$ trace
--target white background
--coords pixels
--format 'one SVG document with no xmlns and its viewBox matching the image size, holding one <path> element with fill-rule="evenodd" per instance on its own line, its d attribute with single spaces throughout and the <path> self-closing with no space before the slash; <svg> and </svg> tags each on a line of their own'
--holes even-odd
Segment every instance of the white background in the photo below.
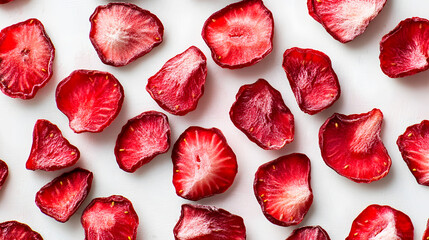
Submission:
<svg viewBox="0 0 429 240">
<path fill-rule="evenodd" d="M 89 40 L 89 18 L 97 5 L 109 3 L 101 0 L 15 0 L 0 6 L 0 29 L 30 18 L 37 18 L 42 22 L 56 49 L 53 78 L 32 100 L 12 99 L 0 93 L 0 157 L 9 165 L 10 175 L 0 192 L 0 222 L 14 219 L 26 223 L 41 234 L 45 240 L 69 240 L 84 239 L 84 232 L 79 220 L 83 209 L 94 198 L 120 194 L 131 200 L 140 218 L 137 239 L 174 239 L 172 231 L 180 215 L 180 206 L 188 201 L 176 196 L 172 182 L 171 151 L 158 157 L 132 174 L 122 171 L 116 163 L 113 150 L 117 135 L 127 120 L 145 111 L 152 110 L 163 111 L 145 90 L 147 79 L 156 73 L 166 61 L 192 45 L 199 47 L 208 58 L 208 74 L 204 94 L 195 111 L 181 117 L 168 114 L 172 131 L 172 144 L 188 126 L 217 127 L 222 130 L 238 159 L 239 171 L 231 188 L 225 193 L 197 202 L 223 208 L 244 218 L 248 240 L 285 240 L 294 228 L 310 225 L 321 225 L 333 239 L 343 239 L 348 235 L 352 221 L 369 204 L 385 204 L 407 213 L 413 221 L 416 239 L 421 239 L 429 214 L 429 187 L 418 185 L 402 159 L 396 144 L 397 137 L 404 132 L 407 126 L 429 119 L 429 71 L 401 79 L 389 79 L 379 68 L 379 40 L 403 19 L 415 16 L 429 18 L 429 0 L 388 0 L 383 10 L 362 35 L 349 43 L 343 44 L 333 39 L 322 26 L 309 16 L 305 0 L 266 0 L 265 4 L 274 14 L 275 27 L 273 52 L 256 65 L 238 70 L 222 69 L 213 62 L 210 52 L 200 35 L 204 21 L 213 13 L 233 1 L 227 0 L 150 0 L 130 1 L 157 15 L 165 27 L 164 42 L 148 54 L 127 66 L 118 68 L 105 65 L 100 61 Z M 357 184 L 337 174 L 323 163 L 318 144 L 318 131 L 323 122 L 335 112 L 347 114 L 367 112 L 375 107 L 381 109 L 384 115 L 382 138 L 393 162 L 390 173 L 382 180 L 368 184 Z M 93 187 L 87 199 L 73 217 L 67 223 L 60 223 L 40 212 L 34 202 L 36 192 L 55 177 L 74 168 L 51 172 L 25 170 L 25 164 L 31 149 L 33 127 L 37 119 L 47 119 L 58 125 L 66 138 L 81 150 L 81 158 L 76 165 L 94 172 Z M 293 227 L 281 227 L 272 224 L 264 217 L 253 193 L 254 174 L 259 165 L 286 154 L 300 152 L 308 155 L 312 163 L 311 182 L 315 200 L 302 223 Z M 76 69 L 91 69 L 112 72 L 119 80 L 125 89 L 125 100 L 122 110 L 116 120 L 101 133 L 74 134 L 69 127 L 67 118 L 55 106 L 55 89 L 58 83 Z M 228 113 L 240 85 L 254 83 L 258 78 L 264 78 L 282 93 L 285 102 L 295 117 L 295 141 L 278 151 L 265 151 L 252 142 L 231 123 Z M 283 51 L 294 46 L 320 50 L 330 56 L 341 86 L 341 97 L 332 107 L 314 116 L 307 115 L 299 109 L 281 65 Z"/>
</svg>

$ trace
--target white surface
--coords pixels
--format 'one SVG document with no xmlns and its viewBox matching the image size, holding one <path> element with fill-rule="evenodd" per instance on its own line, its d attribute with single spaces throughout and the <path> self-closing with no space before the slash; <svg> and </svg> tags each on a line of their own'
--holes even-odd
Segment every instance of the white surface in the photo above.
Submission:
<svg viewBox="0 0 429 240">
<path fill-rule="evenodd" d="M 168 114 L 172 130 L 172 144 L 188 126 L 220 127 L 237 156 L 239 171 L 231 188 L 225 193 L 197 202 L 223 208 L 244 218 L 248 240 L 284 240 L 294 228 L 309 225 L 321 225 L 333 239 L 344 239 L 348 234 L 353 220 L 368 204 L 387 204 L 408 214 L 413 221 L 416 239 L 421 239 L 429 214 L 429 187 L 418 185 L 402 159 L 395 141 L 407 126 L 429 118 L 429 71 L 401 79 L 391 79 L 382 73 L 378 61 L 380 39 L 403 19 L 415 16 L 429 18 L 429 0 L 389 0 L 381 13 L 369 26 L 365 33 L 348 44 L 342 44 L 332 38 L 308 13 L 305 0 L 265 0 L 265 5 L 273 12 L 275 24 L 274 51 L 257 65 L 238 70 L 222 69 L 213 62 L 210 52 L 200 35 L 204 21 L 214 12 L 232 2 L 228 0 L 145 0 L 132 2 L 156 14 L 165 26 L 165 41 L 150 53 L 127 66 L 116 68 L 105 65 L 100 61 L 88 38 L 90 26 L 88 19 L 97 5 L 109 2 L 96 0 L 16 0 L 0 7 L 0 29 L 32 17 L 40 19 L 56 48 L 53 79 L 31 100 L 12 99 L 0 93 L 0 157 L 9 164 L 10 175 L 0 194 L 0 222 L 14 219 L 26 223 L 48 240 L 69 240 L 84 239 L 84 232 L 79 221 L 82 211 L 93 198 L 121 194 L 132 201 L 140 219 L 137 239 L 174 239 L 172 231 L 179 217 L 181 204 L 190 202 L 176 196 L 172 182 L 171 151 L 156 158 L 133 174 L 126 173 L 117 166 L 113 152 L 116 136 L 127 120 L 147 110 L 163 111 L 145 90 L 147 79 L 158 71 L 167 60 L 192 45 L 199 47 L 208 58 L 208 75 L 204 94 L 195 111 L 181 117 Z M 323 163 L 318 144 L 318 131 L 323 122 L 335 112 L 348 114 L 366 112 L 376 107 L 384 113 L 382 138 L 393 162 L 390 173 L 382 180 L 369 184 L 357 184 L 337 174 Z M 88 197 L 76 214 L 66 223 L 60 223 L 40 212 L 34 202 L 35 193 L 44 185 L 60 174 L 71 169 L 53 172 L 33 171 L 26 170 L 25 164 L 31 148 L 33 126 L 39 118 L 45 118 L 58 125 L 67 139 L 81 150 L 81 158 L 76 165 L 94 172 L 93 187 Z M 254 196 L 252 184 L 255 172 L 259 165 L 283 155 L 298 152 L 307 154 L 312 162 L 311 182 L 315 199 L 303 222 L 295 227 L 282 227 L 274 225 L 265 218 Z M 57 84 L 74 70 L 83 68 L 109 71 L 121 81 L 125 91 L 125 99 L 122 111 L 112 125 L 100 133 L 74 134 L 68 126 L 68 120 L 56 107 L 54 93 Z M 265 151 L 252 142 L 231 123 L 228 112 L 241 85 L 255 82 L 259 78 L 264 78 L 282 93 L 285 102 L 295 116 L 296 133 L 294 142 L 278 151 Z M 342 95 L 334 106 L 314 116 L 300 112 L 281 65 L 283 51 L 294 46 L 317 49 L 324 52 L 330 57 L 340 82 Z"/>
</svg>

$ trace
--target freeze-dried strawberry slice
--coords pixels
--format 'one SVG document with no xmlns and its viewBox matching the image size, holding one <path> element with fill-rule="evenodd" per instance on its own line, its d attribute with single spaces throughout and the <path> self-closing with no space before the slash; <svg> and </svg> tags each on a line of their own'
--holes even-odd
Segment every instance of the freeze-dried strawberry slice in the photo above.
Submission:
<svg viewBox="0 0 429 240">
<path fill-rule="evenodd" d="M 0 160 L 0 189 L 1 189 L 7 178 L 8 174 L 8 167 L 6 163 L 4 161 Z"/>
<path fill-rule="evenodd" d="M 47 120 L 39 119 L 34 126 L 33 135 L 33 142 L 29 158 L 26 163 L 26 168 L 30 170 L 39 170 L 52 171 L 68 167 L 74 165 L 78 160 L 80 156 L 79 150 L 74 145 L 70 144 L 68 140 L 64 138 L 59 128 Z"/>
<path fill-rule="evenodd" d="M 56 101 L 58 109 L 64 113 L 68 118 L 70 122 L 70 127 L 75 133 L 88 132 L 101 132 L 114 120 L 119 113 L 124 99 L 124 92 L 121 84 L 112 74 L 105 72 L 86 70 L 76 70 L 69 76 L 58 84 L 56 91 Z"/>
<path fill-rule="evenodd" d="M 170 128 L 167 116 L 163 113 L 152 111 L 147 111 L 129 120 L 123 127 L 116 141 L 115 154 L 117 162 L 121 169 L 128 172 L 134 172 L 143 165 L 151 161 L 156 156 L 167 151 L 170 146 Z"/>
<path fill-rule="evenodd" d="M 381 139 L 380 134 L 383 117 L 382 112 L 378 109 L 374 109 L 368 113 L 345 115 L 336 113 L 328 119 L 325 122 L 320 129 L 319 134 L 319 143 L 322 156 L 326 164 L 339 174 L 352 180 L 359 183 L 361 182 L 368 183 L 381 179 L 388 174 L 391 164 L 391 160 Z"/>
<path fill-rule="evenodd" d="M 43 213 L 55 219 L 60 222 L 65 222 L 75 213 L 87 196 L 91 188 L 93 177 L 92 172 L 81 168 L 77 168 L 72 171 L 65 173 L 56 178 L 44 186 L 37 192 L 35 200 L 36 204 Z"/>
<path fill-rule="evenodd" d="M 309 14 L 324 27 L 329 34 L 337 40 L 343 43 L 349 42 L 359 35 L 363 33 L 369 24 L 379 13 L 383 8 L 387 0 L 356 0 L 352 1 L 346 0 L 308 0 L 307 4 L 308 8 Z"/>
<path fill-rule="evenodd" d="M 207 65 L 205 55 L 196 46 L 191 46 L 191 47 L 167 61 L 159 71 L 153 76 L 149 78 L 146 89 L 157 103 L 165 110 L 176 115 L 183 115 L 195 109 L 197 106 L 198 101 L 204 92 L 204 86 L 207 74 Z"/>
<path fill-rule="evenodd" d="M 0 89 L 9 97 L 25 99 L 30 99 L 34 97 L 37 91 L 45 85 L 51 77 L 55 50 L 53 45 L 50 39 L 46 33 L 43 25 L 38 19 L 30 19 L 5 28 L 0 33 Z"/>
<path fill-rule="evenodd" d="M 388 76 L 392 78 L 397 78 L 412 75 L 425 70 L 429 69 L 429 20 L 416 17 L 409 18 L 402 21 L 390 32 L 383 37 L 380 43 L 380 66 L 383 72 Z"/>
<path fill-rule="evenodd" d="M 424 232 L 422 240 L 429 240 L 429 220 L 428 218 L 426 229 Z"/>
<path fill-rule="evenodd" d="M 359 214 L 353 222 L 349 235 L 345 240 L 370 240 L 374 239 L 381 240 L 413 240 L 413 232 L 414 228 L 410 218 L 402 212 L 392 208 L 390 206 L 370 205 Z"/>
<path fill-rule="evenodd" d="M 300 109 L 306 113 L 313 115 L 331 106 L 340 96 L 340 88 L 337 76 L 333 70 L 330 58 L 322 52 L 311 49 L 303 49 L 295 47 L 285 51 L 283 58 L 283 67 L 287 75 L 287 77 Z"/>
<path fill-rule="evenodd" d="M 104 6 L 98 6 L 90 18 L 91 26 L 90 35 L 90 39 L 102 62 L 109 65 L 116 66 L 123 66 L 146 54 L 161 43 L 163 39 L 163 34 L 164 28 L 160 20 L 154 14 L 135 5 L 130 3 L 110 3 Z"/>
<path fill-rule="evenodd" d="M 310 176 L 311 168 L 309 159 L 305 154 L 293 153 L 295 154 L 286 155 L 264 164 L 259 167 L 255 175 L 254 186 L 254 192 L 264 214 L 269 221 L 277 225 L 284 226 L 296 225 L 301 222 L 308 211 L 313 201 L 313 196 L 310 181 Z"/>
<path fill-rule="evenodd" d="M 99 198 L 93 199 L 83 212 L 81 220 L 82 225 L 85 231 L 85 240 L 95 240 L 104 239 L 112 240 L 114 239 L 135 240 L 136 238 L 139 221 L 138 217 L 130 201 L 125 197 L 118 195 L 114 195 L 106 198 Z"/>
<path fill-rule="evenodd" d="M 186 199 L 195 201 L 216 194 L 225 192 L 233 183 L 237 170 L 237 165 L 236 156 L 228 144 L 224 136 L 220 130 L 216 128 L 207 129 L 193 126 L 187 129 L 182 133 L 174 145 L 172 152 L 173 170 L 173 182 L 177 195 Z"/>
<path fill-rule="evenodd" d="M 286 240 L 330 240 L 330 238 L 326 231 L 321 227 L 319 226 L 306 226 L 308 227 L 304 227 L 297 229 L 295 229 L 292 233 Z"/>
<path fill-rule="evenodd" d="M 242 218 L 223 209 L 209 206 L 197 205 L 183 204 L 181 210 L 181 215 L 179 220 L 173 230 L 175 238 L 175 240 L 203 240 L 201 239 L 210 240 L 246 240 L 246 229 Z"/>
<path fill-rule="evenodd" d="M 32 230 L 28 225 L 15 221 L 9 221 L 1 223 L 0 224 L 0 239 L 5 240 L 43 240 L 43 239 L 40 234 Z"/>
<path fill-rule="evenodd" d="M 254 142 L 262 148 L 267 150 L 274 149 L 280 149 L 286 144 L 292 142 L 294 138 L 294 117 L 284 102 L 280 93 L 275 89 L 264 79 L 260 79 L 252 84 L 242 86 L 239 90 L 236 96 L 236 100 L 232 106 L 229 113 L 232 121 L 236 127 L 246 134 L 249 139 Z"/>
<path fill-rule="evenodd" d="M 12 1 L 13 0 L 0 0 L 0 4 L 4 4 Z"/>
<path fill-rule="evenodd" d="M 202 32 L 202 37 L 211 50 L 214 61 L 220 66 L 226 68 L 240 68 L 252 65 L 260 61 L 272 51 L 273 43 L 274 20 L 271 11 L 266 8 L 261 0 L 245 0 L 229 5 L 210 16 L 205 23 Z"/>
</svg>

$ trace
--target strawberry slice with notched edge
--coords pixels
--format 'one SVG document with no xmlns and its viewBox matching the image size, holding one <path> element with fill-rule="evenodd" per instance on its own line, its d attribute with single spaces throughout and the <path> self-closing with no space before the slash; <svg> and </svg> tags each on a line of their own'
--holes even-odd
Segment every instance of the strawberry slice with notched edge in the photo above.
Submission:
<svg viewBox="0 0 429 240">
<path fill-rule="evenodd" d="M 164 28 L 161 22 L 156 15 L 133 4 L 129 3 L 110 3 L 104 6 L 98 6 L 90 18 L 91 26 L 90 35 L 90 39 L 98 55 L 103 63 L 114 66 L 123 66 L 128 64 L 141 57 L 149 52 L 163 41 L 163 34 Z"/>
<path fill-rule="evenodd" d="M 260 79 L 252 84 L 242 86 L 239 90 L 236 96 L 236 100 L 232 106 L 229 113 L 232 121 L 236 127 L 246 134 L 248 138 L 262 148 L 268 150 L 277 150 L 281 148 L 286 144 L 292 142 L 294 138 L 294 117 L 284 102 L 280 93 L 275 89 L 264 79 Z"/>
<path fill-rule="evenodd" d="M 114 150 L 117 162 L 121 169 L 128 172 L 134 172 L 143 165 L 151 161 L 154 157 L 167 151 L 170 146 L 170 128 L 167 116 L 162 113 L 154 111 L 147 111 L 129 120 L 123 127 L 116 141 L 116 145 Z"/>
<path fill-rule="evenodd" d="M 74 165 L 78 160 L 80 156 L 79 150 L 74 145 L 70 144 L 68 140 L 64 138 L 59 128 L 47 120 L 43 119 L 38 119 L 34 127 L 33 134 L 33 142 L 29 158 L 26 163 L 26 168 L 30 170 L 39 170 L 52 171 L 68 167 Z"/>
<path fill-rule="evenodd" d="M 72 130 L 77 133 L 86 132 L 101 132 L 113 121 L 120 112 L 124 98 L 124 91 L 122 86 L 118 80 L 111 74 L 107 72 L 102 72 L 93 70 L 76 70 L 69 76 L 58 84 L 56 91 L 56 101 L 58 109 L 66 115 L 70 121 L 69 125 Z"/>
<path fill-rule="evenodd" d="M 429 20 L 416 17 L 409 18 L 402 21 L 390 32 L 384 36 L 380 42 L 380 53 L 379 57 L 380 61 L 380 66 L 383 72 L 388 76 L 392 78 L 397 78 L 412 75 L 429 69 Z"/>
<path fill-rule="evenodd" d="M 0 160 L 0 189 L 1 189 L 7 178 L 8 174 L 8 167 L 6 163 L 2 160 Z"/>
<path fill-rule="evenodd" d="M 319 143 L 322 156 L 326 164 L 339 174 L 358 183 L 369 183 L 380 179 L 387 175 L 390 169 L 391 164 L 391 160 L 383 143 L 380 136 L 383 115 L 381 111 L 376 108 L 369 112 L 360 114 L 345 115 L 336 113 L 328 119 L 325 122 L 320 129 L 319 134 Z"/>
<path fill-rule="evenodd" d="M 305 227 L 302 227 L 294 230 L 292 233 L 286 240 L 330 240 L 330 238 L 328 234 L 322 227 L 318 226 L 309 226 Z"/>
<path fill-rule="evenodd" d="M 196 201 L 202 198 L 225 192 L 232 184 L 236 175 L 238 167 L 237 165 L 236 156 L 228 144 L 224 136 L 220 130 L 216 128 L 207 129 L 193 126 L 185 130 L 180 136 L 174 145 L 172 152 L 173 170 L 173 184 L 176 190 L 177 195 L 186 199 Z"/>
<path fill-rule="evenodd" d="M 38 90 L 44 86 L 48 82 L 52 75 L 53 62 L 55 53 L 54 47 L 50 39 L 46 33 L 43 24 L 37 19 L 30 19 L 5 28 L 0 33 L 0 89 L 8 96 L 14 98 L 29 99 L 33 98 Z"/>
<path fill-rule="evenodd" d="M 333 70 L 330 58 L 322 52 L 311 49 L 303 49 L 295 47 L 285 51 L 283 58 L 283 67 L 285 71 L 291 87 L 299 106 L 302 111 L 311 115 L 315 114 L 331 106 L 340 96 L 340 88 L 337 76 Z"/>
<path fill-rule="evenodd" d="M 351 41 L 356 37 L 364 32 L 369 24 L 379 13 L 383 8 L 387 0 L 356 0 L 352 1 L 346 0 L 308 0 L 307 5 L 309 13 L 317 22 L 321 23 L 328 33 L 337 40 L 343 43 Z"/>
<path fill-rule="evenodd" d="M 28 225 L 15 221 L 9 221 L 1 223 L 0 224 L 0 239 L 5 240 L 43 240 L 43 239 L 40 234 L 32 230 Z"/>
<path fill-rule="evenodd" d="M 404 213 L 389 206 L 370 205 L 359 214 L 353 222 L 349 235 L 345 240 L 367 240 L 371 239 L 390 240 L 413 240 L 413 235 L 414 228 L 410 218 Z"/>
<path fill-rule="evenodd" d="M 37 192 L 35 200 L 36 204 L 43 213 L 55 219 L 60 222 L 66 222 L 77 210 L 86 198 L 91 188 L 93 177 L 92 172 L 81 168 L 77 168 L 69 172 L 63 174 L 53 180 L 44 186 Z"/>
<path fill-rule="evenodd" d="M 272 14 L 264 5 L 262 0 L 244 0 L 229 5 L 210 16 L 205 23 L 202 32 L 202 36 L 212 53 L 213 60 L 221 67 L 233 69 L 240 68 L 252 65 L 258 62 L 268 55 L 272 51 L 273 45 L 274 22 Z"/>
<path fill-rule="evenodd" d="M 139 220 L 131 202 L 125 197 L 118 195 L 113 195 L 109 197 L 93 199 L 83 212 L 81 220 L 82 225 L 85 231 L 85 240 L 94 240 L 105 239 L 114 240 L 112 239 L 136 240 L 137 231 Z"/>
<path fill-rule="evenodd" d="M 254 191 L 256 198 L 260 205 L 264 214 L 269 221 L 276 225 L 285 226 L 295 225 L 301 222 L 308 211 L 313 201 L 313 196 L 310 181 L 310 175 L 311 167 L 309 158 L 305 154 L 295 153 L 294 154 L 286 155 L 264 164 L 259 167 L 255 175 L 254 186 Z"/>
<path fill-rule="evenodd" d="M 173 230 L 175 238 L 175 240 L 198 240 L 202 239 L 213 240 L 246 240 L 246 229 L 242 218 L 227 211 L 226 210 L 210 206 L 198 205 L 183 204 L 181 208 L 181 215 L 179 220 Z"/>
<path fill-rule="evenodd" d="M 167 61 L 159 71 L 153 76 L 149 78 L 146 89 L 154 100 L 165 110 L 172 114 L 179 115 L 184 115 L 197 107 L 198 100 L 200 99 L 204 92 L 204 86 L 207 74 L 207 65 L 205 55 L 196 46 L 191 46 L 186 50 Z"/>
</svg>

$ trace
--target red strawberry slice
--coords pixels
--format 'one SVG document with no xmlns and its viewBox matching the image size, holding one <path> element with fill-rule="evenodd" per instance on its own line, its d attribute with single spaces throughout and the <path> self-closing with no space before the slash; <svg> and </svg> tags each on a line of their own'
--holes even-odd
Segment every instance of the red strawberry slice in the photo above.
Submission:
<svg viewBox="0 0 429 240">
<path fill-rule="evenodd" d="M 353 222 L 349 235 L 346 240 L 407 240 L 413 240 L 413 232 L 414 228 L 410 218 L 402 212 L 388 206 L 370 205 L 359 214 Z"/>
<path fill-rule="evenodd" d="M 380 43 L 380 57 L 379 55 L 381 69 L 386 75 L 392 78 L 397 78 L 412 75 L 425 70 L 429 69 L 429 20 L 416 17 L 409 18 L 402 21 L 390 32 L 383 37 Z"/>
<path fill-rule="evenodd" d="M 369 24 L 379 13 L 383 8 L 387 0 L 356 0 L 352 1 L 346 0 L 308 0 L 307 4 L 308 8 L 309 14 L 324 27 L 329 34 L 337 40 L 343 43 L 349 42 L 359 35 L 363 33 Z"/>
<path fill-rule="evenodd" d="M 0 4 L 4 4 L 12 1 L 13 0 L 0 0 Z"/>
<path fill-rule="evenodd" d="M 88 132 L 102 132 L 114 120 L 119 113 L 121 109 L 124 97 L 124 92 L 121 84 L 112 74 L 105 72 L 86 70 L 76 70 L 69 76 L 58 84 L 56 91 L 56 101 L 58 109 L 64 113 L 68 118 L 70 122 L 70 127 L 75 133 Z"/>
<path fill-rule="evenodd" d="M 1 189 L 7 178 L 8 174 L 8 167 L 6 163 L 4 161 L 0 160 L 0 189 Z"/>
<path fill-rule="evenodd" d="M 429 220 L 428 218 L 426 229 L 424 232 L 422 240 L 429 240 Z"/>
<path fill-rule="evenodd" d="M 191 46 L 191 47 L 167 61 L 160 70 L 153 76 L 149 78 L 146 89 L 157 103 L 165 110 L 176 115 L 183 115 L 195 109 L 197 106 L 198 101 L 204 92 L 204 86 L 207 74 L 207 65 L 205 55 L 196 46 Z"/>
<path fill-rule="evenodd" d="M 232 69 L 246 67 L 254 64 L 260 61 L 272 51 L 273 45 L 273 40 L 274 22 L 272 14 L 264 5 L 262 0 L 244 0 L 229 5 L 210 16 L 205 23 L 202 32 L 202 37 L 211 50 L 213 59 L 219 66 Z"/>
<path fill-rule="evenodd" d="M 269 221 L 276 225 L 285 226 L 295 225 L 301 222 L 308 211 L 313 201 L 313 196 L 310 181 L 310 174 L 311 168 L 309 159 L 305 154 L 293 153 L 295 154 L 286 155 L 264 164 L 259 167 L 255 175 L 254 186 L 254 192 L 264 214 Z"/>
<path fill-rule="evenodd" d="M 32 230 L 28 225 L 15 221 L 9 221 L 1 223 L 0 224 L 0 239 L 5 240 L 43 240 L 43 239 L 40 234 Z"/>
<path fill-rule="evenodd" d="M 163 34 L 164 28 L 160 20 L 154 14 L 135 5 L 130 3 L 110 3 L 104 6 L 98 6 L 90 18 L 91 26 L 90 35 L 90 39 L 102 62 L 109 65 L 116 66 L 123 66 L 128 64 L 141 57 L 149 52 L 163 41 Z"/>
<path fill-rule="evenodd" d="M 340 88 L 337 76 L 333 70 L 330 58 L 322 52 L 311 49 L 303 49 L 295 47 L 285 51 L 283 58 L 283 67 L 287 75 L 289 82 L 298 104 L 301 110 L 311 115 L 315 114 L 331 106 L 340 96 Z"/>
<path fill-rule="evenodd" d="M 292 142 L 294 138 L 294 117 L 284 102 L 280 93 L 275 89 L 264 79 L 260 79 L 252 84 L 242 86 L 239 90 L 236 96 L 236 100 L 232 106 L 229 113 L 231 119 L 235 126 L 243 132 L 252 141 L 264 149 L 269 150 L 273 149 L 277 150 L 281 148 L 286 144 Z"/>
<path fill-rule="evenodd" d="M 225 192 L 233 183 L 237 170 L 237 165 L 236 156 L 228 144 L 224 136 L 220 130 L 216 128 L 207 129 L 193 126 L 187 129 L 182 133 L 174 145 L 172 152 L 173 170 L 173 182 L 177 195 L 186 199 L 197 201 L 202 198 Z"/>
<path fill-rule="evenodd" d="M 30 170 L 39 170 L 52 171 L 68 167 L 74 165 L 78 160 L 80 156 L 79 150 L 74 145 L 70 144 L 68 140 L 64 138 L 59 128 L 47 120 L 39 119 L 34 126 L 33 135 L 33 142 L 29 158 L 26 163 L 26 168 Z"/>
<path fill-rule="evenodd" d="M 326 231 L 321 227 L 319 226 L 309 226 L 305 227 L 302 227 L 294 230 L 292 233 L 286 240 L 330 240 L 330 238 Z"/>
<path fill-rule="evenodd" d="M 170 128 L 167 116 L 163 113 L 152 111 L 147 111 L 129 120 L 123 127 L 116 141 L 115 154 L 117 162 L 121 169 L 128 172 L 134 172 L 143 165 L 151 161 L 154 157 L 167 151 L 170 146 Z"/>
<path fill-rule="evenodd" d="M 383 117 L 382 112 L 378 109 L 374 109 L 368 113 L 345 115 L 336 113 L 328 119 L 325 122 L 320 129 L 319 134 L 319 143 L 322 156 L 326 164 L 339 174 L 356 182 L 361 183 L 361 182 L 368 183 L 381 179 L 388 174 L 391 164 L 391 160 L 381 139 L 380 134 Z"/>
<path fill-rule="evenodd" d="M 203 240 L 201 239 L 210 240 L 246 240 L 246 229 L 242 218 L 223 209 L 209 206 L 197 205 L 183 204 L 181 210 L 181 215 L 179 220 L 173 230 L 175 238 L 175 240 Z"/>
<path fill-rule="evenodd" d="M 37 91 L 45 85 L 52 76 L 52 72 L 55 49 L 50 39 L 46 33 L 43 25 L 38 19 L 30 19 L 5 28 L 0 33 L 0 89 L 8 96 L 13 98 L 30 99 L 34 97 Z"/>
<path fill-rule="evenodd" d="M 92 172 L 81 168 L 77 168 L 72 171 L 65 173 L 56 178 L 44 186 L 37 192 L 35 200 L 36 204 L 43 213 L 55 219 L 60 222 L 66 222 L 75 213 L 87 196 L 91 188 L 93 177 Z"/>
<path fill-rule="evenodd" d="M 137 230 L 139 219 L 130 201 L 125 197 L 117 195 L 114 195 L 106 198 L 99 198 L 93 199 L 83 212 L 81 220 L 82 225 L 85 231 L 85 240 L 101 240 L 99 239 L 112 240 L 120 239 L 129 240 L 136 240 Z"/>
</svg>

